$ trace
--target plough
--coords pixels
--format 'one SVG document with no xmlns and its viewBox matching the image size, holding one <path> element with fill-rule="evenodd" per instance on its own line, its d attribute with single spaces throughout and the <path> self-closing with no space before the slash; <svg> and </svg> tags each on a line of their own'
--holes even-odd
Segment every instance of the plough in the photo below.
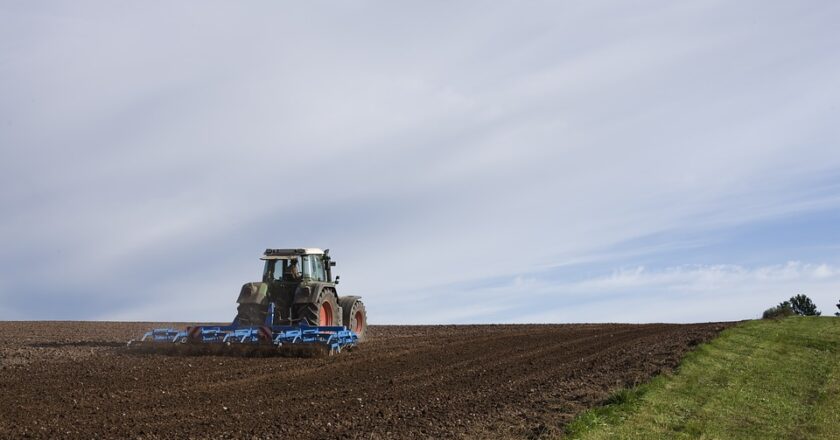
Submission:
<svg viewBox="0 0 840 440">
<path fill-rule="evenodd" d="M 134 352 L 191 355 L 205 354 L 247 356 L 270 356 L 274 355 L 297 356 L 313 356 L 338 354 L 342 351 L 351 349 L 358 344 L 359 338 L 357 334 L 343 326 L 310 326 L 304 320 L 288 325 L 275 325 L 275 304 L 270 304 L 268 313 L 263 325 L 241 325 L 238 316 L 230 325 L 224 326 L 211 325 L 201 326 L 191 326 L 181 330 L 170 328 L 158 328 L 147 332 L 138 340 L 130 340 L 127 344 L 128 349 Z"/>
</svg>

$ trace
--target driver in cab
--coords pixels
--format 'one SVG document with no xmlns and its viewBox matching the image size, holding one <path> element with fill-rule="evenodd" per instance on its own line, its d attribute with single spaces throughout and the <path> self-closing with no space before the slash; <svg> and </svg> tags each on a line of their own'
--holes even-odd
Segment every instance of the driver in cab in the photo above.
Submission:
<svg viewBox="0 0 840 440">
<path fill-rule="evenodd" d="M 300 281 L 302 278 L 299 270 L 297 266 L 299 261 L 296 259 L 291 259 L 285 269 L 284 268 L 283 278 L 288 281 Z"/>
</svg>

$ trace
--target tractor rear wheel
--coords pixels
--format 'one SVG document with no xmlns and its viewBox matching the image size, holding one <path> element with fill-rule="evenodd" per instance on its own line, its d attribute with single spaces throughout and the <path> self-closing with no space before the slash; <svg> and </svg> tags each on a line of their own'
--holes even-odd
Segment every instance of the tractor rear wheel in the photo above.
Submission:
<svg viewBox="0 0 840 440">
<path fill-rule="evenodd" d="M 366 335 L 367 321 L 366 310 L 362 301 L 357 297 L 350 296 L 348 297 L 339 297 L 339 304 L 342 308 L 344 325 L 358 335 L 360 341 L 364 341 Z"/>
<path fill-rule="evenodd" d="M 314 303 L 304 303 L 295 305 L 296 314 L 297 318 L 311 326 L 338 326 L 342 325 L 342 317 L 339 313 L 339 306 L 336 300 L 336 296 L 331 290 L 323 289 Z"/>
<path fill-rule="evenodd" d="M 266 319 L 268 312 L 268 306 L 260 304 L 239 304 L 238 309 L 238 313 L 235 320 L 241 325 L 248 326 L 259 325 L 263 325 Z"/>
</svg>

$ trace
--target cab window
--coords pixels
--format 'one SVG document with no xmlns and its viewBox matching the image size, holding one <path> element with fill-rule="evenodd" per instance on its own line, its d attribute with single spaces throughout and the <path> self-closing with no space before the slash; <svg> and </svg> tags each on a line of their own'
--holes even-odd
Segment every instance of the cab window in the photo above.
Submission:
<svg viewBox="0 0 840 440">
<path fill-rule="evenodd" d="M 326 279 L 322 257 L 319 255 L 307 255 L 302 258 L 303 262 L 303 267 L 302 272 L 303 276 L 316 281 L 325 281 Z"/>
<path fill-rule="evenodd" d="M 265 265 L 263 279 L 269 282 L 273 281 L 276 282 L 281 281 L 286 268 L 288 265 L 288 260 L 276 260 L 272 259 L 270 260 L 266 260 Z"/>
</svg>

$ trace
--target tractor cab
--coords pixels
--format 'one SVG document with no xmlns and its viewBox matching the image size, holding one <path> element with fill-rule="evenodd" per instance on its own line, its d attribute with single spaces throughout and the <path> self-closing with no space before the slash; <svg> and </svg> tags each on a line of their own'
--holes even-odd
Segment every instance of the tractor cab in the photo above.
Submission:
<svg viewBox="0 0 840 440">
<path fill-rule="evenodd" d="M 330 260 L 328 251 L 315 248 L 303 248 L 301 249 L 267 249 L 261 259 L 265 261 L 263 276 L 263 281 L 267 283 L 291 283 L 295 284 L 305 281 L 323 282 L 332 283 L 331 267 L 336 264 Z"/>
</svg>

